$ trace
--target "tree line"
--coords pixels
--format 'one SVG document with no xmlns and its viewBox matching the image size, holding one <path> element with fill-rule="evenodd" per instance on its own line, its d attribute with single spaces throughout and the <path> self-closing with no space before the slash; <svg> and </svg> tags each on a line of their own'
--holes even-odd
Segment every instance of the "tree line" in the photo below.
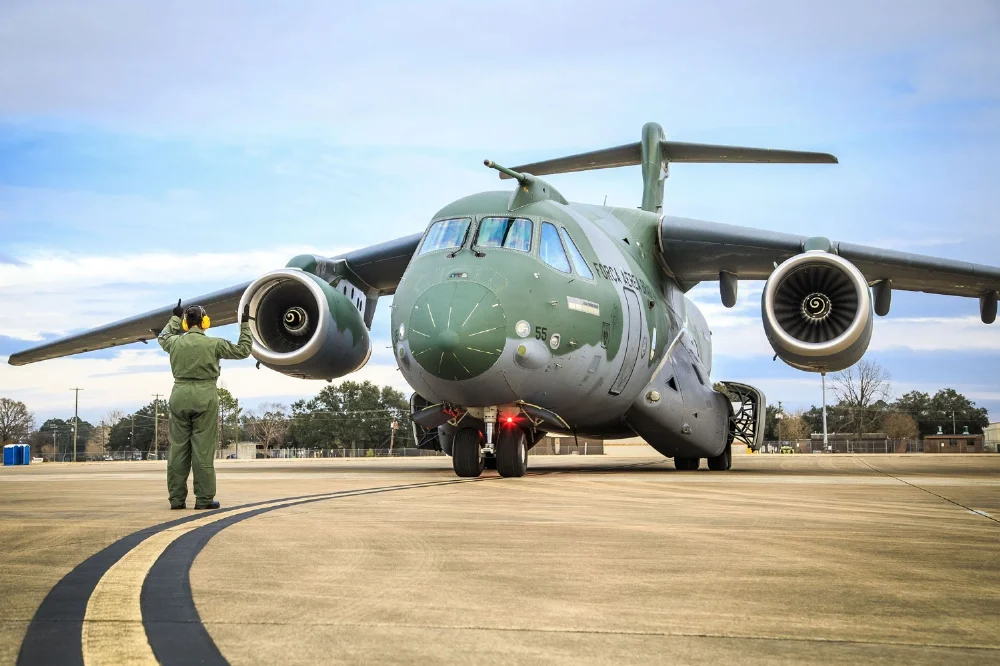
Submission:
<svg viewBox="0 0 1000 666">
<path fill-rule="evenodd" d="M 375 449 L 413 445 L 409 417 L 409 406 L 404 394 L 388 386 L 379 387 L 371 382 L 345 381 L 337 385 L 327 385 L 312 398 L 287 404 L 263 403 L 257 409 L 245 410 L 227 388 L 219 388 L 219 446 L 224 449 L 236 442 L 254 442 L 268 449 L 284 447 L 332 449 Z M 981 434 L 989 422 L 987 411 L 950 387 L 931 394 L 913 390 L 893 399 L 888 374 L 878 363 L 866 359 L 829 379 L 834 402 L 826 407 L 829 433 L 852 433 L 860 440 L 865 433 L 883 432 L 890 439 L 915 439 L 939 431 L 961 433 L 967 426 L 971 434 Z M 112 409 L 95 425 L 81 418 L 77 425 L 76 451 L 89 457 L 116 452 L 166 453 L 168 446 L 168 401 L 156 399 L 132 413 Z M 73 419 L 50 418 L 36 428 L 34 417 L 23 402 L 0 397 L 0 442 L 29 442 L 35 451 L 45 455 L 54 453 L 64 456 L 73 452 Z M 823 431 L 821 406 L 789 414 L 781 403 L 766 405 L 765 440 L 807 439 L 811 433 Z"/>
<path fill-rule="evenodd" d="M 849 433 L 861 440 L 865 434 L 881 433 L 891 440 L 917 439 L 940 432 L 962 434 L 967 427 L 970 434 L 982 434 L 989 421 L 988 410 L 977 406 L 973 401 L 951 388 L 944 388 L 932 395 L 918 391 L 911 391 L 897 397 L 892 396 L 889 373 L 875 361 L 864 359 L 856 365 L 830 377 L 830 388 L 835 401 L 827 406 L 827 432 L 832 433 Z M 822 406 L 815 406 L 793 413 L 787 413 L 781 403 L 767 405 L 764 439 L 773 441 L 808 439 L 811 434 L 823 432 Z"/>
</svg>

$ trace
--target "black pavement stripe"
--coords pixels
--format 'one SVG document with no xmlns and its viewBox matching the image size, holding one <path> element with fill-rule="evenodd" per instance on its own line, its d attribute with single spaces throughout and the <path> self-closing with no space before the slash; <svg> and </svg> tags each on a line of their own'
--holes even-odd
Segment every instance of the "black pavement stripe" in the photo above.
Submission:
<svg viewBox="0 0 1000 666">
<path fill-rule="evenodd" d="M 34 614 L 18 654 L 17 664 L 52 664 L 83 665 L 81 644 L 82 636 L 82 625 L 89 599 L 98 582 L 112 565 L 137 545 L 151 536 L 164 530 L 203 517 L 196 514 L 145 528 L 125 536 L 82 562 L 60 580 L 50 591 Z"/>
<path fill-rule="evenodd" d="M 179 537 L 167 547 L 150 569 L 143 584 L 140 600 L 141 612 L 147 639 L 158 661 L 166 666 L 190 664 L 224 665 L 228 664 L 204 626 L 196 609 L 190 584 L 190 571 L 195 559 L 211 539 L 225 528 L 242 521 L 275 510 L 328 500 L 412 489 L 502 479 L 493 476 L 440 481 L 349 491 L 319 497 L 291 498 L 286 502 L 240 513 L 195 529 Z M 650 461 L 620 465 L 610 465 L 572 470 L 580 472 L 602 472 L 623 470 L 650 465 Z M 543 469 L 528 475 L 534 476 L 550 475 L 558 472 Z"/>
<path fill-rule="evenodd" d="M 351 491 L 336 495 L 297 500 L 240 513 L 195 529 L 181 536 L 168 546 L 150 569 L 144 582 L 141 594 L 141 612 L 148 641 L 158 661 L 165 666 L 193 664 L 216 665 L 222 666 L 228 664 L 202 623 L 194 603 L 190 582 L 190 570 L 197 556 L 212 538 L 225 528 L 242 521 L 270 511 L 328 500 L 428 487 L 459 484 L 492 479 L 496 476 L 474 479 L 463 479 Z"/>
<path fill-rule="evenodd" d="M 280 498 L 222 508 L 218 510 L 198 513 L 144 528 L 125 536 L 83 561 L 61 579 L 49 592 L 33 616 L 21 645 L 16 663 L 20 666 L 36 664 L 65 664 L 73 666 L 83 666 L 82 641 L 82 628 L 89 600 L 98 583 L 111 567 L 135 547 L 150 537 L 172 527 L 213 515 L 281 501 Z M 500 477 L 482 477 L 475 479 L 462 479 L 424 484 L 412 484 L 291 497 L 287 501 L 331 499 L 344 494 L 367 494 L 420 487 L 424 485 L 436 485 L 495 479 Z M 593 472 L 610 471 L 651 464 L 646 462 L 635 464 L 574 469 L 573 472 Z M 544 475 L 566 471 L 560 470 L 529 472 L 530 476 Z"/>
<path fill-rule="evenodd" d="M 82 627 L 89 599 L 99 581 L 116 562 L 147 538 L 167 529 L 212 515 L 270 503 L 281 500 L 266 500 L 205 512 L 196 513 L 177 519 L 144 528 L 125 536 L 83 561 L 67 574 L 51 589 L 33 616 L 21 645 L 16 663 L 20 666 L 39 664 L 63 664 L 71 666 L 83 666 L 82 641 Z M 292 500 L 316 497 L 326 498 L 338 493 L 327 493 L 320 495 L 306 495 L 287 499 Z"/>
</svg>

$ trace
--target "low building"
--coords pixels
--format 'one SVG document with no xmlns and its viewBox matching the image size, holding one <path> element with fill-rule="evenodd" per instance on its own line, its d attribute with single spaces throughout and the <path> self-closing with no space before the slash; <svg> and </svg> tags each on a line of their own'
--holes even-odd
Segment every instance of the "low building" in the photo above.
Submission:
<svg viewBox="0 0 1000 666">
<path fill-rule="evenodd" d="M 936 434 L 934 435 L 926 435 L 923 440 L 925 453 L 984 453 L 984 435 L 960 434 Z"/>
<path fill-rule="evenodd" d="M 984 430 L 984 451 L 990 453 L 996 453 L 1000 452 L 1000 422 L 995 422 L 989 424 Z"/>
<path fill-rule="evenodd" d="M 240 442 L 236 444 L 230 444 L 219 449 L 218 457 L 223 458 L 249 459 L 251 460 L 256 458 L 258 445 L 253 442 Z"/>
</svg>

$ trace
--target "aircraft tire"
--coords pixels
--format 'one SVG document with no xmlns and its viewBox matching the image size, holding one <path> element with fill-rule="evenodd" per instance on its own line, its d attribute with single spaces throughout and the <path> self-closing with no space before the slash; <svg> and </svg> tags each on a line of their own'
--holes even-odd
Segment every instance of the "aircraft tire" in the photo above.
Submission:
<svg viewBox="0 0 1000 666">
<path fill-rule="evenodd" d="M 715 471 L 725 471 L 731 469 L 731 446 L 727 445 L 723 452 L 718 456 L 707 459 L 709 469 Z"/>
<path fill-rule="evenodd" d="M 500 431 L 496 447 L 496 461 L 498 474 L 503 477 L 520 477 L 525 475 L 527 468 L 527 453 L 528 443 L 524 430 L 518 427 L 509 427 Z"/>
<path fill-rule="evenodd" d="M 472 478 L 480 476 L 484 469 L 484 458 L 481 445 L 481 438 L 478 430 L 474 428 L 461 428 L 455 435 L 452 454 L 453 468 L 457 476 Z"/>
<path fill-rule="evenodd" d="M 680 471 L 694 471 L 698 469 L 700 465 L 700 458 L 689 458 L 675 457 L 674 460 L 675 468 Z"/>
</svg>

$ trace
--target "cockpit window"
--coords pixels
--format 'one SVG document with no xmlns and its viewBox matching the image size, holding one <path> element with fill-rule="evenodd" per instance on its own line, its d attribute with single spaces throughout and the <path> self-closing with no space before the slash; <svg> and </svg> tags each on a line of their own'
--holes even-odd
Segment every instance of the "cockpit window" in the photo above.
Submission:
<svg viewBox="0 0 1000 666">
<path fill-rule="evenodd" d="M 570 266 L 559 238 L 558 232 L 555 226 L 547 222 L 542 222 L 540 248 L 540 258 L 547 264 L 558 270 L 566 273 L 570 273 Z"/>
<path fill-rule="evenodd" d="M 419 254 L 423 254 L 433 251 L 461 247 L 464 243 L 471 222 L 470 218 L 457 218 L 434 222 L 428 231 Z"/>
<path fill-rule="evenodd" d="M 593 279 L 593 274 L 575 243 L 571 238 L 565 228 L 560 228 L 559 231 L 564 241 L 575 269 L 578 274 L 589 279 Z"/>
<path fill-rule="evenodd" d="M 531 250 L 532 222 L 526 218 L 503 217 L 484 217 L 480 223 L 476 243 L 480 247 L 499 247 L 527 252 Z"/>
</svg>

